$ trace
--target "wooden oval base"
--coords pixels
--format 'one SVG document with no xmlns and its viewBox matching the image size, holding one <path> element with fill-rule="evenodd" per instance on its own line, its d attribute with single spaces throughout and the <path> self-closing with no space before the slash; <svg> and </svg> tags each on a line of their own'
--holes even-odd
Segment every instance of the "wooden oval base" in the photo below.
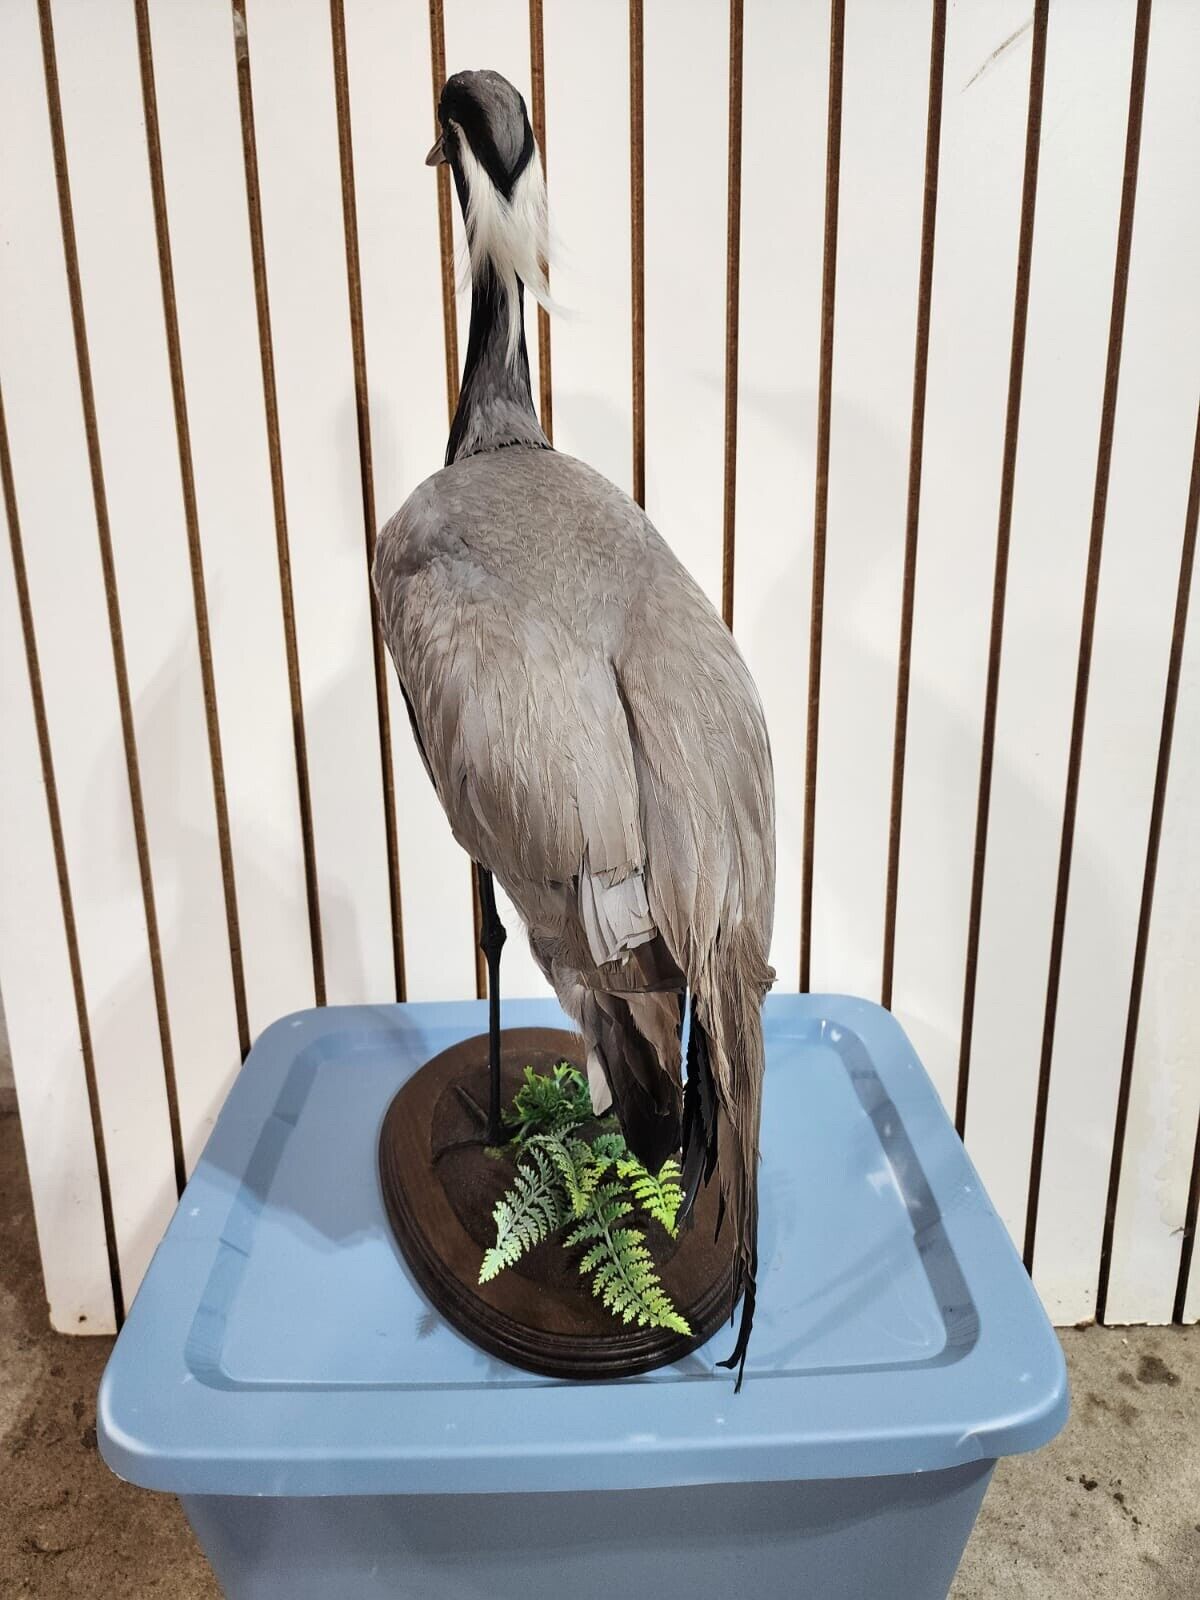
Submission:
<svg viewBox="0 0 1200 1600">
<path fill-rule="evenodd" d="M 732 1314 L 732 1259 L 728 1241 L 714 1242 L 717 1207 L 716 1183 L 701 1192 L 691 1224 L 672 1242 L 655 1224 L 647 1224 L 647 1239 L 665 1288 L 693 1331 L 689 1337 L 657 1328 L 626 1327 L 600 1304 L 557 1238 L 547 1241 L 485 1286 L 477 1282 L 484 1249 L 494 1240 L 493 1207 L 511 1182 L 512 1164 L 485 1153 L 483 1135 L 488 1093 L 488 1036 L 482 1035 L 456 1045 L 428 1062 L 402 1087 L 389 1106 L 380 1134 L 379 1163 L 383 1195 L 394 1234 L 417 1280 L 437 1310 L 479 1347 L 517 1366 L 547 1376 L 587 1379 L 625 1377 L 674 1362 L 709 1339 Z M 578 1036 L 559 1030 L 522 1028 L 502 1033 L 502 1098 L 507 1105 L 520 1086 L 525 1065 L 541 1073 L 566 1060 L 583 1069 L 584 1047 Z"/>
</svg>

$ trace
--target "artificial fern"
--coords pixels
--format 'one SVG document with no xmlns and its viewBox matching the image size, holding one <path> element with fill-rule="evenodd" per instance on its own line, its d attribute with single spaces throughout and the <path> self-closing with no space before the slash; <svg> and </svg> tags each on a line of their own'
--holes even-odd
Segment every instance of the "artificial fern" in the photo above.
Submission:
<svg viewBox="0 0 1200 1600">
<path fill-rule="evenodd" d="M 673 1158 L 668 1158 L 656 1176 L 635 1158 L 628 1156 L 618 1162 L 617 1170 L 620 1177 L 627 1180 L 638 1204 L 674 1238 L 677 1234 L 677 1219 L 683 1196 L 681 1184 L 682 1173 L 679 1163 Z"/>
<path fill-rule="evenodd" d="M 566 1140 L 556 1134 L 540 1134 L 526 1142 L 526 1150 L 545 1152 L 562 1186 L 566 1212 L 570 1217 L 583 1217 L 588 1209 L 595 1164 L 591 1159 L 590 1149 L 586 1141 L 575 1139 Z"/>
<path fill-rule="evenodd" d="M 632 1212 L 633 1203 L 626 1194 L 623 1184 L 618 1181 L 602 1185 L 592 1196 L 586 1216 L 571 1232 L 564 1242 L 568 1248 L 595 1242 L 602 1244 L 610 1235 L 614 1225 Z M 585 1258 L 580 1262 L 581 1270 L 589 1271 L 595 1263 Z"/>
<path fill-rule="evenodd" d="M 517 1168 L 512 1186 L 494 1208 L 493 1215 L 497 1230 L 496 1244 L 485 1253 L 480 1272 L 479 1283 L 488 1282 L 506 1267 L 514 1264 L 521 1256 L 555 1232 L 564 1220 L 557 1174 L 549 1157 L 541 1149 L 532 1149 Z"/>
<path fill-rule="evenodd" d="M 637 1206 L 674 1238 L 682 1195 L 680 1163 L 670 1158 L 655 1175 L 630 1153 L 623 1136 L 610 1122 L 585 1138 L 577 1130 L 593 1117 L 587 1084 L 576 1070 L 564 1062 L 549 1077 L 525 1068 L 525 1081 L 503 1118 L 513 1133 L 516 1168 L 512 1185 L 493 1211 L 497 1241 L 484 1255 L 479 1282 L 487 1282 L 567 1223 L 574 1224 L 562 1242 L 569 1251 L 587 1246 L 576 1265 L 607 1309 L 627 1324 L 658 1326 L 688 1335 L 691 1328 L 673 1305 L 656 1272 L 644 1232 L 623 1223 Z"/>
<path fill-rule="evenodd" d="M 642 1232 L 635 1228 L 615 1226 L 633 1210 L 633 1204 L 626 1196 L 624 1186 L 619 1180 L 597 1189 L 589 1214 L 568 1236 L 565 1242 L 568 1248 L 586 1244 L 590 1245 L 578 1265 L 581 1274 L 593 1274 L 593 1293 L 602 1299 L 604 1305 L 624 1322 L 663 1327 L 686 1335 L 692 1331 L 686 1321 L 676 1310 L 660 1282 Z"/>
<path fill-rule="evenodd" d="M 519 1146 L 538 1133 L 561 1133 L 589 1119 L 593 1113 L 588 1085 L 577 1069 L 565 1062 L 553 1067 L 551 1075 L 537 1074 L 530 1065 L 524 1068 L 524 1083 L 503 1115 L 504 1125 L 512 1130 L 512 1144 Z"/>
</svg>

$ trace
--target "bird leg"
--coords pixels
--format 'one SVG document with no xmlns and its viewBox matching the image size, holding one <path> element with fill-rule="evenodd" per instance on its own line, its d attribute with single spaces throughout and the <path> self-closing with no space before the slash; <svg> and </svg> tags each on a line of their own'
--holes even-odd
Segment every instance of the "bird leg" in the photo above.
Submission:
<svg viewBox="0 0 1200 1600">
<path fill-rule="evenodd" d="M 481 929 L 479 946 L 486 959 L 488 971 L 489 1031 L 489 1102 L 486 1139 L 489 1145 L 497 1146 L 503 1143 L 506 1137 L 501 1118 L 501 1051 L 499 974 L 501 954 L 507 935 L 497 912 L 492 872 L 480 865 L 477 869 L 481 914 Z"/>
</svg>

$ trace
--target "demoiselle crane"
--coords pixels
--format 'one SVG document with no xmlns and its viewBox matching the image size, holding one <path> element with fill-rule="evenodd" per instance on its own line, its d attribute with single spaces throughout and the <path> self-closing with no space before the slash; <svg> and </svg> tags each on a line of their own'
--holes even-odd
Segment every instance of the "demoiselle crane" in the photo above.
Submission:
<svg viewBox="0 0 1200 1600">
<path fill-rule="evenodd" d="M 715 1171 L 735 1259 L 735 1296 L 745 1290 L 736 1348 L 725 1365 L 742 1373 L 753 1314 L 757 1265 L 757 1162 L 764 1056 L 760 1005 L 775 976 L 768 963 L 775 867 L 773 775 L 763 711 L 750 673 L 722 619 L 635 502 L 587 465 L 551 448 L 534 411 L 524 330 L 523 288 L 546 301 L 547 197 L 540 158 L 521 94 L 495 71 L 456 73 L 439 97 L 440 134 L 427 163 L 449 162 L 465 220 L 473 288 L 468 349 L 443 469 L 422 483 L 380 533 L 373 567 L 381 620 L 423 759 L 456 838 L 478 866 L 489 981 L 492 1095 L 489 1138 L 498 1138 L 500 925 L 491 875 L 499 879 L 525 922 L 534 956 L 586 1043 L 594 1109 L 614 1106 L 630 1148 L 653 1170 L 683 1146 L 685 1209 Z M 681 1083 L 681 1038 L 687 995 L 691 997 L 686 1090 Z"/>
</svg>

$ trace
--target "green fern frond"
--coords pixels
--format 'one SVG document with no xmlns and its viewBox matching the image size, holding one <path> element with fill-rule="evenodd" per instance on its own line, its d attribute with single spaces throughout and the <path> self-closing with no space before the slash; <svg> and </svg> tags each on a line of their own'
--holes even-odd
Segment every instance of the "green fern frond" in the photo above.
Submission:
<svg viewBox="0 0 1200 1600">
<path fill-rule="evenodd" d="M 497 1241 L 484 1255 L 479 1281 L 485 1284 L 547 1238 L 565 1228 L 564 1248 L 584 1248 L 577 1264 L 581 1277 L 591 1277 L 593 1293 L 612 1314 L 627 1324 L 657 1326 L 688 1335 L 692 1331 L 661 1284 L 643 1231 L 624 1222 L 637 1207 L 674 1237 L 682 1197 L 680 1163 L 669 1159 L 655 1176 L 632 1156 L 621 1132 L 609 1123 L 584 1139 L 574 1131 L 593 1117 L 588 1086 L 578 1071 L 564 1062 L 546 1076 L 525 1068 L 524 1083 L 503 1118 L 515 1133 L 505 1153 L 517 1161 L 512 1184 L 493 1210 Z"/>
<path fill-rule="evenodd" d="M 597 1243 L 593 1244 L 580 1260 L 578 1266 L 581 1275 L 585 1275 L 595 1270 L 605 1259 L 608 1249 L 607 1242 L 603 1238 Z"/>
<path fill-rule="evenodd" d="M 592 1117 L 593 1113 L 588 1085 L 577 1069 L 565 1062 L 554 1067 L 551 1074 L 538 1074 L 528 1064 L 524 1070 L 524 1083 L 502 1115 L 505 1126 L 514 1129 L 513 1142 L 520 1146 L 539 1133 L 563 1133 Z"/>
<path fill-rule="evenodd" d="M 535 1148 L 524 1154 L 516 1169 L 511 1187 L 493 1209 L 493 1219 L 496 1225 L 496 1243 L 485 1253 L 479 1275 L 480 1284 L 492 1281 L 504 1268 L 514 1265 L 521 1256 L 558 1230 L 564 1219 L 555 1166 L 543 1150 Z"/>
<path fill-rule="evenodd" d="M 597 1134 L 591 1142 L 591 1152 L 598 1161 L 602 1160 L 609 1164 L 620 1160 L 628 1156 L 628 1147 L 622 1134 L 618 1131 L 605 1131 Z"/>
<path fill-rule="evenodd" d="M 617 1133 L 599 1133 L 588 1146 L 588 1164 L 579 1171 L 579 1186 L 583 1203 L 577 1210 L 576 1214 L 581 1216 L 585 1214 L 604 1181 L 627 1153 L 624 1137 Z"/>
<path fill-rule="evenodd" d="M 657 1175 L 652 1174 L 642 1163 L 631 1155 L 618 1162 L 618 1175 L 629 1183 L 635 1199 L 646 1213 L 661 1225 L 672 1238 L 676 1237 L 678 1213 L 682 1202 L 681 1169 L 677 1160 L 668 1157 Z"/>
<path fill-rule="evenodd" d="M 593 1272 L 593 1292 L 611 1312 L 627 1324 L 662 1327 L 686 1335 L 691 1333 L 690 1325 L 676 1310 L 659 1279 L 643 1234 L 636 1228 L 605 1228 L 603 1235 L 580 1262 L 581 1271 Z"/>
<path fill-rule="evenodd" d="M 612 1163 L 607 1160 L 593 1160 L 580 1175 L 580 1187 L 583 1203 L 577 1214 L 582 1215 L 586 1213 L 607 1172 L 611 1170 Z"/>
<path fill-rule="evenodd" d="M 543 1150 L 554 1168 L 563 1191 L 567 1210 L 572 1217 L 582 1217 L 587 1212 L 593 1187 L 592 1179 L 594 1168 L 590 1147 L 585 1140 L 566 1138 L 557 1134 L 537 1134 L 528 1141 L 525 1148 Z"/>
<path fill-rule="evenodd" d="M 623 1185 L 618 1181 L 601 1186 L 591 1198 L 588 1213 L 564 1240 L 567 1248 L 603 1239 L 610 1228 L 633 1210 L 633 1203 L 627 1196 Z"/>
</svg>

